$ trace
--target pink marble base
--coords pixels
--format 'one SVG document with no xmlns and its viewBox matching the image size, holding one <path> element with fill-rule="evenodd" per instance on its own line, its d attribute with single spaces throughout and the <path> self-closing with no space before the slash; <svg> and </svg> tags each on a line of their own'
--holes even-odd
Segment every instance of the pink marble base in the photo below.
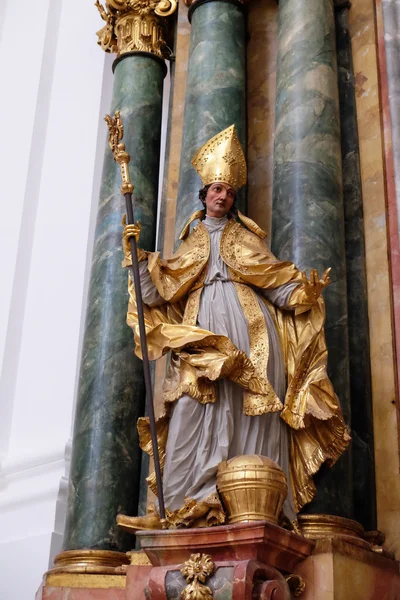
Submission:
<svg viewBox="0 0 400 600">
<path fill-rule="evenodd" d="M 180 572 L 182 565 L 192 554 L 203 553 L 211 555 L 215 568 L 214 572 L 204 583 L 210 587 L 214 597 L 229 600 L 291 600 L 291 593 L 284 577 L 284 573 L 295 573 L 303 578 L 307 587 L 300 597 L 304 600 L 400 600 L 400 570 L 398 562 L 386 556 L 372 551 L 368 544 L 364 547 L 358 543 L 359 539 L 327 538 L 313 542 L 265 522 L 257 522 L 204 529 L 140 532 L 138 536 L 152 564 L 148 565 L 131 565 L 126 568 L 126 588 L 90 588 L 41 586 L 35 600 L 166 600 L 178 598 L 187 583 Z"/>
<path fill-rule="evenodd" d="M 122 589 L 116 589 L 110 588 L 106 589 L 90 588 L 70 588 L 64 587 L 60 588 L 44 586 L 42 590 L 42 595 L 36 598 L 39 600 L 127 600 L 126 590 Z"/>
<path fill-rule="evenodd" d="M 186 561 L 192 553 L 205 553 L 210 555 L 214 561 L 229 560 L 241 561 L 246 560 L 254 560 L 288 572 L 292 571 L 297 563 L 307 557 L 311 552 L 314 546 L 314 542 L 265 521 L 254 522 L 198 529 L 184 529 L 164 531 L 145 531 L 136 533 L 141 546 L 154 566 L 163 565 L 180 564 Z"/>
<path fill-rule="evenodd" d="M 262 598 L 262 600 L 291 600 L 290 590 L 283 575 L 273 568 L 256 561 L 249 560 L 245 561 L 215 561 L 215 572 L 205 583 L 210 587 L 214 597 L 219 597 L 223 596 L 232 600 L 254 600 L 254 598 Z M 154 567 L 149 575 L 146 596 L 154 600 L 166 600 L 178 597 L 187 583 L 180 573 L 181 565 L 164 566 Z M 128 600 L 136 600 L 137 596 L 132 596 Z"/>
<path fill-rule="evenodd" d="M 146 600 L 145 590 L 148 585 L 150 574 L 153 568 L 152 566 L 147 566 L 139 565 L 141 566 L 132 565 L 127 568 L 126 591 L 126 599 Z"/>
<path fill-rule="evenodd" d="M 302 600 L 400 600 L 400 575 L 399 562 L 376 553 L 353 545 L 339 539 L 329 539 L 317 541 L 314 553 L 297 566 L 296 573 L 302 576 L 306 584 L 305 593 L 301 596 Z"/>
</svg>

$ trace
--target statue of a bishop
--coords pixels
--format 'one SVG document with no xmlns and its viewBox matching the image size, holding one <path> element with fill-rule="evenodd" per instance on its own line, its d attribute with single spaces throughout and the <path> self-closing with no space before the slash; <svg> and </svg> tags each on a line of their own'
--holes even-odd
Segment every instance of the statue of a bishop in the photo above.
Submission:
<svg viewBox="0 0 400 600">
<path fill-rule="evenodd" d="M 196 152 L 192 162 L 202 181 L 199 197 L 204 208 L 194 213 L 180 235 L 181 245 L 171 259 L 162 259 L 158 254 L 138 250 L 149 357 L 154 360 L 171 351 L 168 373 L 163 390 L 165 411 L 156 425 L 163 472 L 163 489 L 168 522 L 172 526 L 205 526 L 225 523 L 226 516 L 216 488 L 217 464 L 235 456 L 256 454 L 270 458 L 282 468 L 289 482 L 289 492 L 283 507 L 284 516 L 292 523 L 300 509 L 316 495 L 312 477 L 325 461 L 333 465 L 350 441 L 337 397 L 327 374 L 327 352 L 324 333 L 325 310 L 321 292 L 329 282 L 329 270 L 320 278 L 313 269 L 309 278 L 292 263 L 279 261 L 270 251 L 264 241 L 266 234 L 251 220 L 240 213 L 235 203 L 237 190 L 246 183 L 247 173 L 245 159 L 235 128 L 231 126 L 215 136 Z M 134 330 L 137 355 L 141 356 L 134 287 L 130 278 L 128 323 Z M 144 517 L 129 518 L 130 526 L 139 529 L 161 528 L 157 508 Z M 139 239 L 140 225 L 127 225 L 124 230 L 125 267 L 132 264 L 128 240 L 132 235 Z M 138 424 L 142 449 L 152 452 L 148 424 L 142 417 Z M 154 476 L 149 476 L 150 487 L 156 491 Z M 193 221 L 199 222 L 190 233 L 190 226 Z M 117 518 L 123 527 L 126 517 Z"/>
</svg>

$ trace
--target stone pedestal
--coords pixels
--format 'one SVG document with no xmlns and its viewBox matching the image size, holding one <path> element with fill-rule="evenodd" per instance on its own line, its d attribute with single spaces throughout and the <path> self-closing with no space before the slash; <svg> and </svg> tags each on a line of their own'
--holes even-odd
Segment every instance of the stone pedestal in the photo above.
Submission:
<svg viewBox="0 0 400 600">
<path fill-rule="evenodd" d="M 333 538 L 318 540 L 311 556 L 297 566 L 296 572 L 303 578 L 305 585 L 305 590 L 301 600 L 348 600 L 352 599 L 375 600 L 398 600 L 400 596 L 400 579 L 399 562 L 371 550 L 359 547 L 347 541 Z"/>
<path fill-rule="evenodd" d="M 283 571 L 292 572 L 298 562 L 309 556 L 314 546 L 314 542 L 303 537 L 292 533 L 280 527 L 264 521 L 195 529 L 183 529 L 153 532 L 138 532 L 137 537 L 143 550 L 154 567 L 176 565 L 184 563 L 194 553 L 204 553 L 210 555 L 213 561 L 239 561 L 253 560 Z"/>
<path fill-rule="evenodd" d="M 367 541 L 354 535 L 338 535 L 313 541 L 266 522 L 255 522 L 210 528 L 143 532 L 137 534 L 143 550 L 129 553 L 132 565 L 115 568 L 115 574 L 63 574 L 49 572 L 35 600 L 135 600 L 175 600 L 188 597 L 184 590 L 191 583 L 191 597 L 212 600 L 288 600 L 298 596 L 305 600 L 348 600 L 353 597 L 368 600 L 398 600 L 400 596 L 400 576 L 399 563 L 391 558 L 382 548 L 374 547 Z M 193 592 L 193 581 L 183 569 L 184 564 L 191 573 L 205 573 L 204 578 L 199 580 L 200 593 Z"/>
</svg>

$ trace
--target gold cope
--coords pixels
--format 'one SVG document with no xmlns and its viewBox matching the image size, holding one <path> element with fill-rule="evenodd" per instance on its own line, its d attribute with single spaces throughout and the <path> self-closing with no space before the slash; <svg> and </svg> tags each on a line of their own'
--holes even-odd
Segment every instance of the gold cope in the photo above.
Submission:
<svg viewBox="0 0 400 600">
<path fill-rule="evenodd" d="M 150 360 L 155 360 L 171 350 L 171 358 L 163 389 L 164 411 L 157 421 L 157 439 L 161 470 L 164 465 L 169 422 L 172 404 L 186 394 L 202 404 L 216 402 L 216 381 L 226 377 L 243 388 L 243 413 L 251 417 L 275 411 L 288 424 L 290 479 L 296 513 L 315 496 L 315 487 L 312 477 L 324 462 L 332 465 L 346 448 L 350 440 L 337 397 L 327 373 L 327 352 L 324 332 L 325 310 L 323 299 L 315 295 L 311 298 L 303 275 L 292 263 L 278 260 L 269 250 L 263 241 L 265 234 L 254 222 L 239 213 L 240 223 L 232 217 L 225 226 L 220 239 L 220 257 L 227 267 L 229 280 L 233 283 L 248 326 L 250 349 L 249 355 L 237 348 L 229 338 L 198 327 L 197 318 L 210 256 L 210 237 L 206 227 L 201 221 L 190 233 L 190 224 L 195 220 L 204 218 L 204 211 L 197 211 L 189 220 L 181 234 L 182 243 L 171 259 L 161 259 L 158 252 L 143 252 L 142 258 L 147 258 L 150 277 L 164 303 L 152 307 L 144 305 L 147 346 Z M 245 185 L 247 176 L 245 159 L 235 127 L 231 126 L 216 135 L 197 151 L 192 162 L 204 185 L 219 181 L 229 184 L 236 190 Z M 192 498 L 186 498 L 183 506 L 173 511 L 166 510 L 167 527 L 207 526 L 225 523 L 226 513 L 216 492 L 199 502 Z M 270 313 L 279 336 L 286 369 L 287 386 L 286 397 L 281 401 L 267 378 L 269 347 L 268 332 L 260 301 L 264 303 Z M 273 289 L 288 283 L 296 284 L 285 310 L 277 308 L 256 290 Z M 135 291 L 130 279 L 127 322 L 133 330 L 136 344 L 135 352 L 141 358 L 141 347 Z M 152 455 L 151 437 L 148 418 L 139 418 L 138 427 L 141 449 Z M 241 519 L 241 500 L 236 491 L 234 497 L 229 493 L 224 502 L 237 504 L 237 519 Z M 149 487 L 157 494 L 154 472 L 148 479 Z M 131 257 L 125 253 L 124 266 L 131 265 Z M 287 484 L 279 481 L 280 494 Z M 221 470 L 220 486 L 224 487 L 225 481 Z M 276 469 L 271 472 L 276 480 Z"/>
<path fill-rule="evenodd" d="M 245 316 L 249 324 L 250 350 L 249 357 L 235 346 L 229 338 L 198 328 L 196 322 L 210 251 L 210 239 L 206 227 L 200 222 L 184 240 L 172 259 L 161 259 L 158 253 L 146 253 L 150 275 L 154 284 L 166 303 L 155 307 L 145 307 L 146 334 L 150 360 L 155 360 L 172 349 L 172 353 L 168 375 L 164 384 L 164 413 L 156 424 L 161 466 L 164 460 L 171 404 L 187 393 L 201 403 L 215 402 L 215 380 L 228 377 L 243 388 L 243 412 L 252 416 L 279 411 L 282 419 L 290 426 L 290 476 L 296 512 L 316 494 L 312 476 L 326 460 L 333 465 L 350 442 L 337 397 L 327 374 L 327 352 L 324 333 L 325 308 L 321 297 L 311 305 L 302 283 L 301 273 L 292 263 L 277 260 L 258 236 L 232 218 L 225 227 L 220 242 L 221 259 L 227 264 L 229 276 L 235 287 Z M 284 404 L 279 400 L 266 376 L 268 351 L 268 333 L 254 289 L 274 288 L 289 282 L 299 283 L 288 304 L 296 310 L 282 311 L 263 298 L 275 322 L 285 358 L 288 385 Z M 130 298 L 127 319 L 135 334 L 136 352 L 140 358 L 140 344 L 134 288 L 131 281 L 129 287 Z M 188 522 L 189 513 L 195 515 L 199 508 L 194 500 L 188 499 L 191 504 L 168 516 L 169 522 L 175 526 Z M 142 450 L 151 453 L 149 423 L 142 417 L 137 423 Z M 223 522 L 224 514 L 214 495 L 205 500 L 210 508 L 214 524 Z M 148 479 L 151 490 L 156 491 L 154 478 L 152 474 Z"/>
</svg>

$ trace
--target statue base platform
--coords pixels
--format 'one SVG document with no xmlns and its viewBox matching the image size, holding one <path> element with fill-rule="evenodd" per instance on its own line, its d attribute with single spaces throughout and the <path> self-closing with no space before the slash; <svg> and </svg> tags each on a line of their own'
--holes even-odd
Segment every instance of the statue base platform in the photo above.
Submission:
<svg viewBox="0 0 400 600">
<path fill-rule="evenodd" d="M 289 600 L 298 596 L 303 600 L 348 600 L 353 597 L 368 600 L 400 600 L 400 564 L 383 550 L 354 535 L 326 535 L 316 541 L 300 536 L 267 522 L 253 522 L 200 529 L 186 529 L 162 531 L 145 531 L 137 533 L 143 550 L 128 553 L 131 564 L 116 567 L 113 573 L 65 571 L 59 568 L 48 572 L 35 600 L 156 600 L 269 600 Z"/>
</svg>

